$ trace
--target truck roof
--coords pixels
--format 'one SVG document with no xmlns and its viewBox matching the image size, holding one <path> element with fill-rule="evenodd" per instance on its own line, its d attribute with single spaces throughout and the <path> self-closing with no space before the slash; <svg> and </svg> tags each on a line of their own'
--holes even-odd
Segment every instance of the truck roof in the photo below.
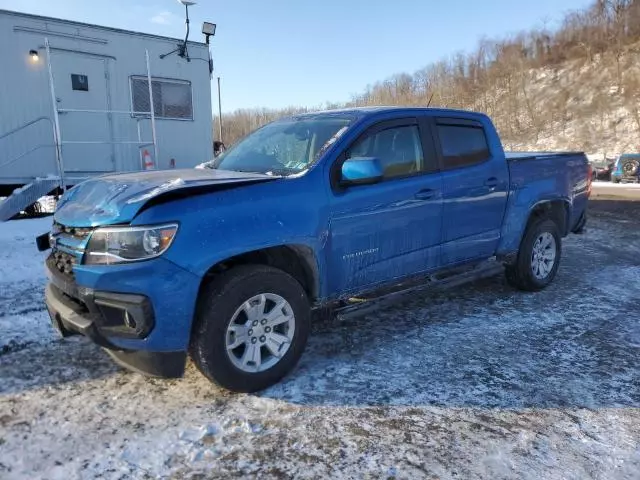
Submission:
<svg viewBox="0 0 640 480">
<path fill-rule="evenodd" d="M 358 117 L 362 117 L 379 113 L 393 112 L 411 114 L 428 111 L 438 115 L 446 116 L 454 114 L 460 116 L 460 115 L 478 118 L 479 117 L 486 117 L 486 114 L 467 110 L 442 108 L 426 107 L 385 106 L 367 106 L 365 107 L 353 107 L 318 111 L 302 113 L 290 116 L 295 118 L 302 117 L 324 115 L 341 114 L 352 115 Z"/>
</svg>

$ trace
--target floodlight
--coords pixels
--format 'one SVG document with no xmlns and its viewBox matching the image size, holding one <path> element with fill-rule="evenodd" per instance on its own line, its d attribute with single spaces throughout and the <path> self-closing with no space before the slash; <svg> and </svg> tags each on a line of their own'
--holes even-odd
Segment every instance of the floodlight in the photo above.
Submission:
<svg viewBox="0 0 640 480">
<path fill-rule="evenodd" d="M 216 24 L 208 22 L 203 22 L 202 29 L 202 33 L 207 36 L 214 36 L 216 31 Z"/>
</svg>

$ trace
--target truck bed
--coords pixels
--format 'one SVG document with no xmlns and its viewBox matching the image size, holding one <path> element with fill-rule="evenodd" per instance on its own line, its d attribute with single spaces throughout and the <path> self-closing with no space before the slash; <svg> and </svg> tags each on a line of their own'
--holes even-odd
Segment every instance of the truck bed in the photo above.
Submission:
<svg viewBox="0 0 640 480">
<path fill-rule="evenodd" d="M 574 151 L 576 152 L 571 152 L 566 152 L 505 152 L 505 156 L 508 161 L 516 161 L 547 158 L 585 155 L 584 152 Z"/>
<path fill-rule="evenodd" d="M 536 202 L 547 199 L 557 199 L 566 202 L 569 219 L 569 230 L 578 224 L 585 209 L 588 198 L 588 161 L 584 152 L 510 152 L 505 154 L 508 162 L 511 188 L 507 205 L 505 223 L 508 231 L 525 217 Z M 520 236 L 516 236 L 506 241 L 505 250 L 516 249 Z"/>
</svg>

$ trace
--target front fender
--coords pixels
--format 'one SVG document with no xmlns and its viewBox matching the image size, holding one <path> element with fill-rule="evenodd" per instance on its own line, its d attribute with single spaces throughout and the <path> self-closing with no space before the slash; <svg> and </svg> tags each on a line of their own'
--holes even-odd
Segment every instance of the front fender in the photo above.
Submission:
<svg viewBox="0 0 640 480">
<path fill-rule="evenodd" d="M 300 247 L 312 252 L 316 262 L 319 278 L 325 278 L 325 249 L 328 237 L 328 204 L 322 182 L 315 179 L 314 171 L 302 177 L 284 181 L 263 183 L 220 192 L 189 197 L 150 207 L 135 219 L 135 224 L 151 224 L 173 220 L 180 224 L 175 240 L 164 257 L 201 278 L 216 264 L 236 256 L 264 249 L 282 246 Z M 319 168 L 316 175 L 323 174 Z M 322 284 L 319 289 L 322 295 Z"/>
</svg>

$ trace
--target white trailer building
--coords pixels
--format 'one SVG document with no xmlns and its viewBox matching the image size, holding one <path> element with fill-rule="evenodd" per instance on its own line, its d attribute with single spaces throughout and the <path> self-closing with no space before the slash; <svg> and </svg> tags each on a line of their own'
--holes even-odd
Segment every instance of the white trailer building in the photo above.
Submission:
<svg viewBox="0 0 640 480">
<path fill-rule="evenodd" d="M 143 153 L 156 169 L 192 167 L 212 158 L 212 121 L 209 49 L 205 43 L 187 42 L 189 59 L 174 54 L 159 58 L 177 47 L 183 40 L 9 11 L 0 10 L 0 101 L 0 197 L 9 196 L 16 188 L 23 187 L 21 203 L 48 193 L 57 186 L 57 178 L 62 173 L 68 186 L 92 176 L 113 172 L 141 170 L 144 166 Z M 151 74 L 153 106 L 152 110 L 147 78 Z M 5 200 L 5 218 L 8 213 Z M 0 203 L 0 221 L 3 207 Z"/>
</svg>

